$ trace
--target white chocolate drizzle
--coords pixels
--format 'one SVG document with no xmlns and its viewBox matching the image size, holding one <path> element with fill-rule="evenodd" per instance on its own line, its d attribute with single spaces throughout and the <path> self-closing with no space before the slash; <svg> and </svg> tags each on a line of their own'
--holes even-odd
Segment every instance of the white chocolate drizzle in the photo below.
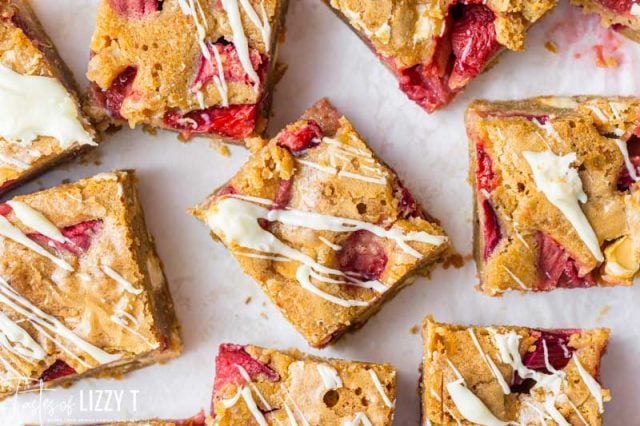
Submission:
<svg viewBox="0 0 640 426">
<path fill-rule="evenodd" d="M 150 348 L 155 349 L 159 348 L 159 343 L 153 343 L 138 331 L 137 328 L 139 328 L 139 321 L 134 317 L 130 314 L 123 310 L 115 310 L 114 314 L 110 316 L 110 320 L 114 323 L 129 331 L 132 334 L 136 336 L 146 343 Z"/>
<path fill-rule="evenodd" d="M 238 4 L 238 0 L 220 0 L 223 7 L 227 13 L 228 21 L 232 31 L 233 37 L 233 43 L 238 53 L 238 56 L 242 66 L 249 78 L 253 83 L 254 91 L 257 93 L 261 83 L 259 77 L 254 69 L 250 58 L 248 41 L 246 37 L 242 23 Z"/>
<path fill-rule="evenodd" d="M 504 394 L 507 395 L 511 393 L 510 387 L 506 382 L 502 374 L 493 361 L 490 356 L 485 353 L 473 329 L 471 328 L 467 328 L 473 342 L 481 357 L 483 359 L 498 382 Z"/>
<path fill-rule="evenodd" d="M 75 334 L 69 329 L 59 320 L 55 317 L 44 312 L 26 299 L 15 292 L 4 279 L 0 278 L 0 302 L 8 306 L 25 317 L 34 324 L 42 327 L 74 344 L 79 349 L 83 351 L 94 359 L 100 364 L 107 364 L 115 361 L 121 358 L 121 355 L 110 354 L 84 340 Z"/>
<path fill-rule="evenodd" d="M 57 78 L 19 74 L 0 64 L 0 137 L 12 142 L 28 144 L 42 136 L 54 137 L 64 150 L 76 143 L 90 145 L 97 145 L 82 125 L 79 118 L 78 109 L 74 100 Z"/>
<path fill-rule="evenodd" d="M 361 412 L 357 412 L 353 420 L 348 420 L 343 422 L 343 426 L 373 426 L 371 422 L 365 413 Z"/>
<path fill-rule="evenodd" d="M 600 386 L 596 380 L 586 371 L 580 362 L 578 356 L 574 353 L 573 359 L 576 365 L 578 371 L 583 381 L 594 398 L 596 400 L 600 414 L 604 412 L 602 390 Z"/>
<path fill-rule="evenodd" d="M 485 426 L 506 426 L 510 424 L 495 417 L 485 404 L 470 390 L 467 387 L 463 377 L 451 361 L 447 357 L 447 361 L 457 377 L 457 380 L 446 384 L 446 388 L 454 404 L 462 416 L 467 420 Z"/>
<path fill-rule="evenodd" d="M 222 400 L 222 403 L 226 409 L 233 407 L 239 400 L 241 396 L 249 410 L 256 421 L 260 426 L 268 426 L 268 424 L 262 413 L 258 408 L 252 396 L 251 391 L 248 387 L 243 386 L 239 390 L 235 396 L 231 398 Z"/>
<path fill-rule="evenodd" d="M 42 360 L 46 357 L 46 353 L 42 347 L 31 337 L 27 331 L 22 328 L 8 317 L 4 313 L 0 312 L 0 346 L 12 353 L 23 358 L 31 360 Z"/>
<path fill-rule="evenodd" d="M 630 14 L 633 16 L 640 17 L 640 3 L 633 3 L 630 10 Z"/>
<path fill-rule="evenodd" d="M 591 105 L 586 105 L 587 108 L 592 111 L 598 120 L 603 124 L 604 124 L 608 123 L 609 119 L 610 118 L 606 115 L 604 113 L 600 108 L 595 105 L 589 104 Z"/>
<path fill-rule="evenodd" d="M 318 363 L 316 366 L 319 374 L 324 385 L 326 390 L 334 390 L 343 387 L 343 383 L 336 369 L 329 365 L 325 363 Z"/>
<path fill-rule="evenodd" d="M 262 403 L 268 411 L 272 410 L 271 406 L 262 394 L 257 388 L 245 368 L 238 364 L 235 365 L 242 377 L 252 389 L 254 393 L 258 396 Z"/>
<path fill-rule="evenodd" d="M 209 61 L 211 61 L 211 56 L 206 44 L 205 40 L 208 28 L 208 24 L 199 0 L 178 0 L 178 4 L 183 14 L 192 18 L 196 30 L 197 42 L 204 57 Z"/>
<path fill-rule="evenodd" d="M 445 241 L 447 237 L 431 235 L 425 232 L 404 232 L 395 226 L 388 230 L 373 224 L 356 220 L 297 210 L 270 210 L 234 196 L 229 196 L 218 201 L 214 208 L 210 209 L 206 215 L 206 222 L 215 233 L 225 240 L 228 246 L 237 245 L 244 249 L 254 250 L 260 255 L 276 256 L 278 260 L 284 258 L 301 263 L 296 273 L 296 278 L 302 287 L 327 300 L 345 307 L 366 306 L 370 302 L 340 299 L 320 290 L 311 282 L 311 278 L 328 284 L 351 285 L 372 289 L 378 292 L 386 291 L 387 287 L 379 281 L 362 281 L 339 270 L 327 267 L 317 262 L 309 256 L 285 244 L 259 225 L 258 218 L 315 230 L 323 230 L 337 232 L 353 232 L 359 230 L 366 230 L 380 237 L 394 240 L 399 247 L 409 255 L 421 258 L 421 253 L 409 246 L 406 242 L 413 241 L 437 245 Z"/>
<path fill-rule="evenodd" d="M 384 389 L 374 369 L 369 369 L 368 371 L 374 384 L 374 385 L 379 393 L 385 405 L 389 408 L 393 408 L 394 405 L 389 398 Z"/>
<path fill-rule="evenodd" d="M 624 140 L 616 139 L 615 142 L 623 156 L 625 166 L 630 176 L 634 182 L 640 181 L 640 176 L 638 176 L 636 167 L 631 161 L 629 157 L 628 148 L 627 144 Z"/>
<path fill-rule="evenodd" d="M 27 226 L 56 242 L 63 243 L 67 241 L 58 227 L 48 220 L 42 213 L 23 202 L 17 201 L 8 201 L 7 203 L 12 209 L 18 219 Z"/>
<path fill-rule="evenodd" d="M 126 291 L 135 295 L 138 295 L 142 293 L 142 289 L 135 288 L 132 284 L 121 275 L 117 272 L 107 265 L 102 265 L 101 269 L 104 273 L 115 281 Z"/>
<path fill-rule="evenodd" d="M 212 43 L 211 47 L 214 53 L 218 75 L 213 77 L 216 87 L 221 97 L 223 107 L 229 107 L 228 90 L 228 86 L 225 78 L 223 65 L 221 59 L 217 45 L 213 44 Z"/>
<path fill-rule="evenodd" d="M 597 237 L 587 218 L 581 208 L 579 202 L 586 203 L 588 199 L 583 190 L 582 183 L 576 169 L 571 167 L 571 163 L 576 162 L 576 153 L 571 153 L 563 156 L 559 156 L 550 151 L 538 152 L 524 151 L 523 155 L 531 167 L 536 186 L 554 206 L 558 208 L 572 225 L 580 238 L 591 252 L 595 259 L 600 262 L 604 260 Z"/>
<path fill-rule="evenodd" d="M 503 266 L 503 268 L 507 274 L 511 277 L 513 281 L 517 283 L 521 288 L 525 290 L 529 290 L 529 289 L 518 276 L 513 273 L 510 269 L 505 266 Z"/>
<path fill-rule="evenodd" d="M 74 271 L 74 268 L 67 262 L 63 259 L 55 256 L 28 237 L 18 228 L 9 222 L 4 216 L 0 215 L 0 236 L 6 237 L 21 245 L 37 253 L 38 254 L 47 258 L 53 262 L 58 266 L 68 271 Z"/>
<path fill-rule="evenodd" d="M 296 162 L 303 165 L 331 175 L 340 177 L 349 178 L 365 182 L 377 184 L 382 185 L 386 185 L 387 181 L 385 177 L 375 177 L 367 176 L 343 170 L 333 166 L 327 166 L 316 163 L 311 161 L 298 159 L 297 158 Z"/>
<path fill-rule="evenodd" d="M 12 166 L 17 170 L 23 171 L 28 169 L 32 166 L 30 164 L 22 161 L 16 158 L 11 157 L 3 154 L 0 154 L 0 162 Z"/>
<path fill-rule="evenodd" d="M 339 245 L 335 244 L 331 242 L 327 239 L 321 236 L 319 236 L 318 239 L 323 243 L 333 250 L 335 251 L 339 251 L 343 248 Z"/>
<path fill-rule="evenodd" d="M 547 120 L 544 124 L 537 119 L 535 117 L 532 121 L 532 122 L 543 130 L 550 136 L 558 142 L 558 143 L 563 144 L 564 142 L 559 134 L 555 129 L 551 121 Z"/>
<path fill-rule="evenodd" d="M 261 17 L 259 17 L 255 10 L 252 6 L 249 0 L 240 0 L 240 3 L 245 12 L 253 24 L 261 33 L 266 52 L 269 52 L 270 47 L 271 35 L 271 29 L 268 17 L 262 0 L 261 5 Z"/>
<path fill-rule="evenodd" d="M 290 426 L 298 426 L 298 424 L 297 422 L 294 414 L 286 403 L 285 401 L 284 406 Z"/>
</svg>

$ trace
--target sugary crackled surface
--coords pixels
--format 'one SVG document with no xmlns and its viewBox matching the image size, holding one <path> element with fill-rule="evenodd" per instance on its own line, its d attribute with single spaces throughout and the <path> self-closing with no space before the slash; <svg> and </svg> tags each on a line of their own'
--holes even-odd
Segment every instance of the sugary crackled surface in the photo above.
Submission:
<svg viewBox="0 0 640 426">
<path fill-rule="evenodd" d="M 368 38 L 380 54 L 393 59 L 398 68 L 406 68 L 432 60 L 439 40 L 444 32 L 450 9 L 460 2 L 456 0 L 412 0 L 408 1 L 386 0 L 330 0 L 331 6 L 339 10 L 354 27 Z M 523 50 L 527 27 L 539 19 L 556 4 L 554 0 L 531 1 L 490 0 L 482 3 L 495 14 L 496 39 L 499 43 L 511 50 Z"/>
<path fill-rule="evenodd" d="M 603 424 L 600 404 L 610 399 L 609 390 L 601 387 L 599 383 L 600 360 L 606 348 L 609 334 L 608 329 L 578 330 L 574 329 L 542 330 L 514 326 L 468 327 L 439 323 L 428 317 L 423 326 L 424 352 L 421 386 L 423 421 L 434 425 L 474 424 L 471 413 L 455 389 L 456 383 L 461 383 L 485 409 L 485 421 L 493 420 L 500 424 L 510 421 L 528 425 L 557 424 L 563 420 L 570 425 L 590 424 L 594 426 Z"/>
<path fill-rule="evenodd" d="M 181 2 L 177 0 L 156 1 L 102 0 L 98 8 L 95 31 L 91 45 L 92 55 L 86 76 L 94 84 L 90 96 L 90 113 L 98 121 L 128 121 L 131 126 L 139 124 L 168 127 L 190 132 L 203 125 L 197 117 L 178 117 L 189 112 L 200 111 L 214 107 L 235 107 L 257 105 L 266 96 L 267 72 L 275 59 L 274 44 L 280 28 L 280 15 L 286 2 L 275 0 L 252 0 L 245 3 L 251 7 L 246 8 L 238 0 Z M 231 137 L 242 137 L 252 133 L 253 127 L 242 130 L 225 129 L 230 133 L 209 131 Z M 250 111 L 238 112 L 247 115 L 244 120 L 255 122 L 257 111 L 255 107 Z M 240 20 L 229 19 L 229 11 L 240 13 Z M 211 122 L 217 120 L 212 114 Z"/>
<path fill-rule="evenodd" d="M 450 246 L 441 227 L 426 215 L 391 169 L 382 164 L 349 123 L 326 101 L 320 101 L 299 120 L 285 128 L 280 134 L 253 153 L 249 160 L 231 180 L 193 212 L 211 227 L 215 236 L 233 253 L 245 272 L 255 279 L 292 324 L 302 333 L 312 346 L 325 346 L 354 325 L 363 323 L 385 301 L 417 273 L 425 272 L 448 253 Z M 244 212 L 245 208 L 258 208 L 262 213 Z M 266 218 L 269 211 L 282 217 Z"/>
<path fill-rule="evenodd" d="M 468 109 L 467 120 L 472 165 L 470 178 L 476 189 L 477 216 L 476 251 L 483 291 L 493 295 L 509 289 L 524 290 L 550 290 L 557 287 L 574 287 L 595 285 L 630 284 L 637 271 L 640 254 L 637 232 L 638 209 L 636 179 L 637 148 L 640 111 L 640 101 L 636 98 L 540 98 L 518 102 L 476 102 Z M 576 225 L 567 211 L 555 204 L 536 179 L 527 152 L 545 153 L 557 156 L 576 155 L 568 168 L 578 173 L 578 183 L 585 195 L 578 205 L 586 218 L 586 226 Z M 589 245 L 588 233 L 591 228 L 597 238 L 595 252 Z M 631 176 L 624 159 L 626 154 L 632 167 Z M 569 195 L 574 204 L 576 195 Z M 568 178 L 559 178 L 562 184 Z"/>
<path fill-rule="evenodd" d="M 572 0 L 572 3 L 583 8 L 585 13 L 595 13 L 601 16 L 602 24 L 608 27 L 613 26 L 620 32 L 637 41 L 640 41 L 640 5 L 637 1 L 631 0 L 614 1 L 610 0 Z"/>
<path fill-rule="evenodd" d="M 396 387 L 396 371 L 391 365 L 322 358 L 309 356 L 297 350 L 281 351 L 249 345 L 245 346 L 222 344 L 216 362 L 216 376 L 212 404 L 212 409 L 216 424 L 220 426 L 246 424 L 263 421 L 270 425 L 293 423 L 316 425 L 371 424 L 377 426 L 392 425 Z M 248 408 L 255 403 L 255 409 Z"/>
<path fill-rule="evenodd" d="M 167 273 L 185 341 L 185 352 L 173 361 L 128 374 L 120 381 L 83 379 L 70 388 L 45 393 L 43 402 L 59 406 L 72 398 L 77 403 L 71 413 L 42 411 L 44 421 L 55 424 L 97 423 L 127 419 L 183 419 L 210 405 L 213 359 L 221 342 L 252 342 L 264 347 L 295 347 L 318 356 L 392 363 L 398 370 L 396 422 L 401 425 L 419 425 L 418 367 L 423 352 L 420 337 L 409 331 L 429 312 L 441 321 L 465 324 L 519 324 L 535 327 L 611 327 L 613 338 L 602 363 L 602 377 L 614 396 L 604 415 L 605 424 L 634 424 L 637 417 L 636 399 L 640 361 L 632 355 L 640 351 L 640 329 L 629 325 L 639 322 L 640 286 L 557 291 L 522 295 L 513 293 L 492 299 L 474 289 L 477 281 L 474 261 L 467 261 L 462 269 L 437 267 L 429 280 L 422 278 L 398 294 L 366 326 L 324 350 L 312 350 L 220 244 L 213 244 L 201 225 L 183 212 L 234 175 L 246 160 L 247 151 L 231 146 L 232 157 L 222 158 L 201 139 L 187 145 L 176 143 L 174 134 L 160 131 L 155 137 L 140 131 L 124 130 L 110 136 L 108 144 L 99 149 L 101 164 L 79 164 L 57 169 L 23 189 L 28 192 L 57 185 L 65 178 L 75 179 L 116 168 L 136 168 L 147 221 Z M 516 99 L 548 93 L 567 94 L 590 93 L 607 95 L 640 93 L 640 81 L 635 77 L 640 58 L 640 46 L 614 34 L 624 59 L 618 68 L 598 68 L 593 65 L 592 44 L 598 42 L 594 35 L 566 40 L 565 31 L 571 34 L 595 34 L 600 21 L 563 2 L 529 34 L 525 54 L 505 54 L 490 72 L 478 78 L 473 85 L 446 109 L 428 116 L 397 89 L 396 81 L 346 25 L 318 0 L 298 0 L 292 4 L 287 17 L 287 33 L 279 57 L 290 66 L 275 94 L 271 136 L 296 119 L 310 105 L 325 95 L 349 118 L 374 151 L 392 165 L 417 199 L 426 202 L 430 213 L 439 218 L 459 253 L 471 254 L 473 197 L 466 181 L 468 170 L 467 139 L 462 121 L 465 108 L 473 98 Z M 86 72 L 88 48 L 95 23 L 97 0 L 32 0 L 35 9 L 67 62 L 79 78 Z M 38 393 L 21 395 L 0 405 L 1 423 L 14 426 L 39 422 Z M 117 389 L 126 392 L 121 411 L 80 412 L 79 397 L 94 389 Z M 550 38 L 558 44 L 558 54 L 552 54 L 543 47 Z M 137 407 L 129 395 L 129 390 L 139 390 Z"/>
<path fill-rule="evenodd" d="M 75 92 L 73 80 L 48 37 L 44 33 L 28 5 L 24 0 L 5 0 L 0 3 L 0 65 L 22 75 L 50 77 L 57 80 L 60 84 L 65 86 L 77 107 L 78 119 L 89 135 L 93 135 L 93 130 L 81 112 Z M 28 144 L 0 137 L 0 191 L 6 190 L 35 171 L 81 147 L 80 141 L 64 147 L 55 138 L 48 135 L 41 135 Z M 20 120 L 20 110 L 15 110 L 14 120 Z M 0 92 L 10 89 L 5 87 Z"/>
<path fill-rule="evenodd" d="M 133 188 L 132 175 L 125 172 L 99 174 L 94 177 L 29 195 L 16 197 L 6 204 L 1 204 L 0 249 L 0 338 L 3 342 L 0 352 L 0 391 L 13 393 L 18 385 L 28 387 L 38 378 L 46 381 L 99 368 L 108 363 L 123 364 L 174 343 L 168 341 L 167 330 L 159 328 L 152 311 L 151 292 L 163 292 L 164 280 L 158 259 L 147 245 L 142 247 L 146 252 L 140 253 L 138 246 L 149 243 L 139 222 L 133 222 L 138 202 Z M 29 222 L 35 217 L 33 211 L 43 214 L 50 225 L 60 229 L 65 240 L 56 242 L 44 235 L 45 225 Z M 6 230 L 13 226 L 33 247 L 9 238 Z M 32 214 L 17 216 L 18 208 L 32 208 Z M 33 356 L 39 350 L 41 356 Z"/>
</svg>

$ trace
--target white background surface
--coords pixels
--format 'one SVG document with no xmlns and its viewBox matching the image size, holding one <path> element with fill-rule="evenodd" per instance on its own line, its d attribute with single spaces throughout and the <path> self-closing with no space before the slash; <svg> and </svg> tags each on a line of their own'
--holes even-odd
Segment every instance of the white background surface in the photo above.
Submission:
<svg viewBox="0 0 640 426">
<path fill-rule="evenodd" d="M 155 137 L 138 131 L 124 130 L 109 137 L 92 158 L 100 160 L 101 165 L 76 163 L 60 168 L 22 189 L 22 193 L 56 185 L 66 178 L 74 179 L 117 168 L 137 168 L 147 221 L 162 257 L 183 329 L 185 352 L 181 357 L 165 365 L 138 370 L 123 380 L 85 380 L 68 389 L 49 390 L 42 395 L 20 395 L 0 404 L 0 426 L 33 422 L 47 424 L 76 423 L 106 419 L 185 418 L 208 406 L 213 380 L 213 362 L 219 342 L 251 343 L 282 348 L 293 347 L 310 351 L 305 342 L 282 317 L 219 244 L 212 242 L 205 227 L 184 212 L 232 175 L 247 157 L 243 149 L 234 147 L 230 158 L 221 157 L 204 139 L 181 145 L 172 133 L 159 132 Z M 371 145 L 397 172 L 430 213 L 441 219 L 459 251 L 465 255 L 471 252 L 471 194 L 467 181 L 466 139 L 463 124 L 463 110 L 472 98 L 515 98 L 547 94 L 640 94 L 640 46 L 625 40 L 617 53 L 623 63 L 616 69 L 596 69 L 591 47 L 606 33 L 592 20 L 564 4 L 530 33 L 527 52 L 506 54 L 492 71 L 479 78 L 447 110 L 428 116 L 398 90 L 396 81 L 359 39 L 318 0 L 293 0 L 288 14 L 286 39 L 280 58 L 290 66 L 275 95 L 271 135 L 321 97 L 326 96 L 350 119 Z M 614 333 L 601 371 L 604 382 L 613 392 L 613 402 L 606 405 L 605 425 L 639 425 L 638 400 L 640 381 L 640 287 L 556 291 L 548 294 L 510 295 L 494 300 L 477 292 L 473 261 L 468 261 L 463 269 L 436 269 L 430 280 L 420 279 L 387 304 L 364 328 L 341 339 L 335 346 L 315 354 L 360 360 L 392 362 L 399 370 L 396 425 L 418 425 L 419 414 L 417 386 L 421 347 L 420 337 L 409 332 L 428 313 L 442 321 L 483 324 L 517 324 L 541 327 L 611 327 Z M 32 0 L 46 28 L 83 87 L 97 0 Z M 98 391 L 124 390 L 120 411 L 112 398 L 105 406 L 105 392 L 97 405 Z M 557 55 L 546 51 L 542 43 L 553 39 L 560 47 Z M 88 412 L 92 395 L 95 410 Z M 244 302 L 249 295 L 253 301 L 247 306 Z M 137 392 L 136 405 L 131 392 Z"/>
</svg>

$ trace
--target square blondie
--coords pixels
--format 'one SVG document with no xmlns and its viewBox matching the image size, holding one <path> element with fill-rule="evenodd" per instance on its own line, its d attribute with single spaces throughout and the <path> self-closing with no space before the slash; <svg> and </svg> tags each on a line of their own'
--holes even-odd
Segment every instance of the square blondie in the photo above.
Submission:
<svg viewBox="0 0 640 426">
<path fill-rule="evenodd" d="M 470 180 L 474 186 L 475 218 L 475 256 L 483 292 L 497 296 L 507 290 L 532 291 L 547 291 L 559 288 L 591 287 L 597 285 L 631 285 L 640 268 L 640 187 L 636 183 L 640 178 L 640 99 L 619 97 L 544 97 L 520 101 L 491 102 L 475 101 L 468 109 L 466 117 L 470 156 Z"/>
<path fill-rule="evenodd" d="M 95 145 L 94 131 L 82 112 L 72 76 L 26 0 L 0 0 L 0 196 L 22 183 L 50 169 L 56 165 Z"/>
<path fill-rule="evenodd" d="M 214 237 L 224 243 L 237 260 L 245 273 L 251 276 L 312 346 L 325 347 L 344 333 L 363 324 L 388 300 L 420 274 L 424 274 L 450 253 L 451 245 L 438 223 L 426 213 L 402 184 L 395 172 L 379 160 L 349 123 L 324 99 L 312 107 L 296 122 L 288 126 L 270 141 L 256 146 L 250 158 L 237 174 L 193 211 L 194 215 L 209 226 Z"/>
<path fill-rule="evenodd" d="M 86 376 L 119 377 L 130 370 L 177 356 L 181 350 L 178 324 L 165 278 L 151 238 L 146 229 L 142 209 L 138 201 L 133 172 L 121 171 L 103 174 L 28 195 L 20 196 L 0 205 L 0 355 L 0 399 L 20 391 L 67 384 Z"/>
<path fill-rule="evenodd" d="M 261 425 L 302 424 L 311 426 L 328 425 L 360 425 L 391 426 L 393 421 L 396 386 L 396 372 L 391 365 L 321 358 L 306 355 L 296 350 L 282 351 L 249 345 L 222 344 L 216 359 L 216 374 L 212 404 L 212 413 L 216 425 L 223 426 L 257 424 Z"/>
<path fill-rule="evenodd" d="M 423 324 L 424 354 L 420 386 L 422 398 L 422 422 L 427 425 L 515 425 L 542 426 L 548 424 L 602 426 L 603 403 L 610 400 L 610 392 L 599 384 L 600 360 L 606 349 L 609 333 L 607 329 L 580 330 L 576 329 L 547 330 L 513 326 L 469 327 L 439 323 L 428 317 Z"/>
<path fill-rule="evenodd" d="M 277 44 L 287 7 L 287 0 L 191 0 L 101 0 L 98 8 L 96 28 L 91 45 L 91 59 L 88 66 L 87 76 L 91 83 L 87 110 L 100 130 L 128 123 L 132 128 L 138 124 L 179 131 L 185 139 L 195 135 L 204 135 L 239 142 L 244 138 L 262 133 L 266 125 L 276 64 Z"/>
</svg>

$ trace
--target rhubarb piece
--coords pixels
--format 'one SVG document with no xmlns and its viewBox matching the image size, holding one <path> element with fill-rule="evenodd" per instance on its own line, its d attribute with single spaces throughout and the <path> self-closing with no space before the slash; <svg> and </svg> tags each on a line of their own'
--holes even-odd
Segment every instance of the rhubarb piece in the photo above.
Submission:
<svg viewBox="0 0 640 426">
<path fill-rule="evenodd" d="M 72 76 L 26 0 L 5 0 L 0 3 L 0 110 L 4 111 L 0 118 L 0 196 L 59 164 L 96 145 L 93 128 L 82 112 Z"/>
<path fill-rule="evenodd" d="M 280 380 L 279 375 L 273 370 L 247 353 L 245 347 L 240 345 L 224 344 L 220 346 L 218 355 L 216 359 L 216 374 L 214 386 L 214 393 L 229 384 L 246 384 L 244 372 L 253 380 L 258 376 L 261 375 L 267 380 L 275 382 Z"/>
<path fill-rule="evenodd" d="M 0 276 L 0 315 L 5 333 L 0 333 L 0 340 L 3 351 L 0 366 L 0 400 L 21 391 L 38 390 L 41 380 L 45 387 L 69 384 L 85 376 L 119 377 L 131 370 L 157 362 L 167 361 L 180 353 L 181 345 L 171 297 L 151 239 L 146 230 L 134 183 L 134 172 L 119 171 L 96 176 L 36 193 L 16 197 L 0 205 L 0 262 L 3 266 Z"/>
<path fill-rule="evenodd" d="M 603 27 L 610 27 L 631 39 L 640 43 L 640 4 L 635 0 L 571 0 L 571 3 L 582 8 L 585 14 L 596 14 L 600 16 Z"/>
<path fill-rule="evenodd" d="M 549 291 L 558 288 L 582 288 L 600 285 L 631 285 L 640 268 L 640 217 L 636 217 L 635 194 L 640 192 L 640 187 L 636 183 L 640 178 L 640 148 L 636 134 L 640 121 L 640 99 L 628 97 L 544 97 L 520 101 L 502 102 L 476 101 L 469 107 L 466 118 L 471 166 L 470 177 L 474 188 L 475 220 L 474 244 L 481 290 L 493 297 L 509 290 L 528 291 Z"/>
<path fill-rule="evenodd" d="M 317 103 L 296 122 L 288 126 L 261 148 L 252 153 L 248 161 L 232 179 L 193 210 L 193 214 L 211 228 L 213 235 L 228 247 L 244 271 L 257 282 L 293 325 L 313 347 L 323 347 L 335 341 L 347 331 L 363 324 L 383 302 L 450 254 L 450 244 L 442 229 L 418 204 L 393 171 L 379 160 L 346 119 L 338 114 L 327 100 Z"/>
<path fill-rule="evenodd" d="M 394 412 L 396 384 L 396 371 L 391 365 L 314 357 L 295 350 L 282 351 L 249 345 L 245 346 L 222 344 L 216 363 L 216 384 L 212 399 L 212 414 L 216 424 L 225 425 L 279 424 L 318 425 L 370 425 L 391 426 Z M 273 377 L 263 374 L 252 374 L 244 365 L 247 356 L 252 364 L 257 363 L 273 373 Z M 229 358 L 229 348 L 242 348 L 244 353 L 240 359 Z M 244 379 L 231 381 L 226 380 L 229 372 Z M 221 373 L 225 379 L 219 381 Z"/>
<path fill-rule="evenodd" d="M 556 6 L 557 0 L 510 0 L 468 1 L 458 0 L 431 2 L 393 0 L 383 2 L 376 0 L 325 0 L 340 17 L 357 33 L 396 76 L 401 90 L 428 113 L 445 107 L 476 77 L 491 66 L 503 50 L 520 51 L 524 49 L 528 29 Z"/>
<path fill-rule="evenodd" d="M 599 426 L 603 424 L 604 402 L 611 401 L 610 391 L 601 385 L 599 375 L 601 359 L 605 352 L 610 332 L 606 329 L 578 330 L 574 329 L 541 330 L 516 326 L 499 326 L 487 327 L 454 325 L 436 322 L 429 316 L 423 323 L 424 351 L 420 384 L 422 407 L 422 424 L 491 424 L 496 425 L 519 424 L 539 424 L 539 419 L 550 419 L 559 424 Z"/>
<path fill-rule="evenodd" d="M 100 0 L 87 74 L 90 86 L 86 111 L 101 131 L 127 124 L 132 127 L 139 125 L 176 131 L 185 139 L 200 135 L 224 139 L 239 144 L 246 138 L 259 136 L 266 127 L 276 64 L 276 43 L 280 35 L 288 0 L 217 1 L 205 4 L 202 0 L 190 1 L 164 0 Z"/>
</svg>

